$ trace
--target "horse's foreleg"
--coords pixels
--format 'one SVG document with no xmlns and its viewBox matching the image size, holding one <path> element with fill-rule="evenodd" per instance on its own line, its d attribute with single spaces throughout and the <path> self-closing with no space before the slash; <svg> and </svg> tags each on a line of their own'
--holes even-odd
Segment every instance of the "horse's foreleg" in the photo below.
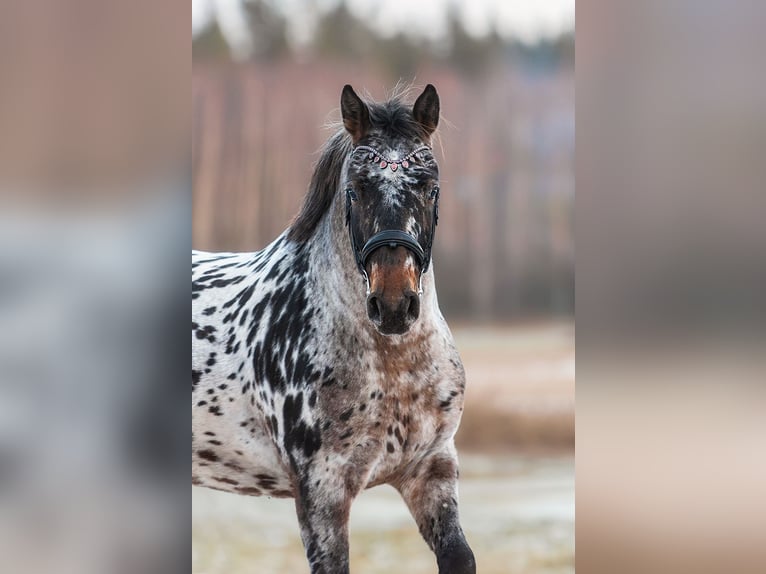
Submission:
<svg viewBox="0 0 766 574">
<path fill-rule="evenodd" d="M 457 484 L 458 468 L 454 447 L 424 460 L 406 477 L 397 486 L 416 521 L 422 535 L 436 556 L 440 574 L 475 574 L 476 568 L 474 556 L 466 540 L 459 522 L 457 494 Z"/>
<path fill-rule="evenodd" d="M 301 488 L 301 492 L 296 498 L 296 508 L 301 532 L 301 536 L 309 563 L 311 574 L 349 574 L 348 520 L 351 497 L 342 495 L 342 492 L 316 487 L 312 483 L 312 488 Z"/>
</svg>

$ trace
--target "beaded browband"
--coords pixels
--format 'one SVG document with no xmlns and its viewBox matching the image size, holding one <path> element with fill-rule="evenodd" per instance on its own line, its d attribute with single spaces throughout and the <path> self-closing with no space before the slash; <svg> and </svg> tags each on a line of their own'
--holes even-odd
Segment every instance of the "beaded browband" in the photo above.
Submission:
<svg viewBox="0 0 766 574">
<path fill-rule="evenodd" d="M 422 146 L 409 153 L 401 159 L 397 160 L 393 160 L 387 157 L 376 149 L 370 146 L 363 145 L 355 147 L 354 151 L 361 150 L 368 152 L 367 159 L 379 165 L 382 170 L 388 167 L 395 172 L 400 166 L 406 169 L 410 165 L 409 160 L 411 159 L 417 154 L 421 152 L 430 150 L 429 146 Z"/>
</svg>

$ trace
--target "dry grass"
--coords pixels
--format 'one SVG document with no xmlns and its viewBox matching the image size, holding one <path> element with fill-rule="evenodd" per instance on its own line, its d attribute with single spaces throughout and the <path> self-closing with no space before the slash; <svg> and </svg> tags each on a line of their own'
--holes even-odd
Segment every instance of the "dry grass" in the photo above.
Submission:
<svg viewBox="0 0 766 574">
<path fill-rule="evenodd" d="M 545 574 L 569 574 L 574 572 L 574 494 L 573 459 L 569 457 L 549 459 L 467 455 L 461 458 L 461 489 L 462 523 L 482 574 L 530 573 Z M 241 497 L 215 491 L 193 488 L 193 574 L 242 574 L 255 572 L 274 574 L 304 573 L 308 572 L 292 501 Z M 420 536 L 403 502 L 391 487 L 378 487 L 362 494 L 353 506 L 350 524 L 351 571 L 356 573 L 381 574 L 400 571 L 409 574 L 435 574 L 435 559 Z"/>
<path fill-rule="evenodd" d="M 462 450 L 483 451 L 517 451 L 569 452 L 574 448 L 575 430 L 575 359 L 574 326 L 568 322 L 514 327 L 478 328 L 464 327 L 455 329 L 455 337 L 466 369 L 467 383 L 465 411 L 457 438 L 458 445 Z"/>
</svg>

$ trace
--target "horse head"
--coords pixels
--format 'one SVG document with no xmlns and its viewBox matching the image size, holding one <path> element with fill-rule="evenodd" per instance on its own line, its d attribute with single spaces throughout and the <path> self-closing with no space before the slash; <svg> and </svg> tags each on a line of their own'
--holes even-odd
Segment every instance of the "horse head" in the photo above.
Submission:
<svg viewBox="0 0 766 574">
<path fill-rule="evenodd" d="M 341 112 L 345 128 L 351 136 L 353 145 L 342 179 L 344 185 L 349 242 L 359 271 L 364 277 L 367 285 L 367 314 L 379 332 L 386 335 L 406 333 L 419 317 L 423 275 L 430 265 L 432 244 L 438 215 L 439 181 L 438 167 L 430 147 L 431 137 L 439 121 L 439 96 L 430 83 L 410 108 L 395 100 L 382 104 L 367 104 L 346 84 L 341 95 Z"/>
</svg>

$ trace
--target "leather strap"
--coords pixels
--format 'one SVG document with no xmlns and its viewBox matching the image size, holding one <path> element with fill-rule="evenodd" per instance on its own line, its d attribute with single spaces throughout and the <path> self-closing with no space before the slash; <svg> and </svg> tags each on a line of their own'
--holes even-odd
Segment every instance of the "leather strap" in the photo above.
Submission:
<svg viewBox="0 0 766 574">
<path fill-rule="evenodd" d="M 367 282 L 369 291 L 369 279 L 365 269 L 367 261 L 373 252 L 381 247 L 386 246 L 393 248 L 397 246 L 403 246 L 415 255 L 421 270 L 421 277 L 427 271 L 430 264 L 433 241 L 438 220 L 438 207 L 439 193 L 437 189 L 433 198 L 434 202 L 432 214 L 432 225 L 425 250 L 420 244 L 415 237 L 401 230 L 385 230 L 376 234 L 367 241 L 361 251 L 357 248 L 356 240 L 351 223 L 352 209 L 351 189 L 346 189 L 346 225 L 349 231 L 349 239 L 358 268 Z"/>
<path fill-rule="evenodd" d="M 403 231 L 390 229 L 379 232 L 368 240 L 364 246 L 361 253 L 361 259 L 362 265 L 366 267 L 367 261 L 373 252 L 379 248 L 385 246 L 392 248 L 399 246 L 404 247 L 412 252 L 415 256 L 421 269 L 424 265 L 426 255 L 424 250 L 415 238 L 411 235 Z"/>
</svg>

